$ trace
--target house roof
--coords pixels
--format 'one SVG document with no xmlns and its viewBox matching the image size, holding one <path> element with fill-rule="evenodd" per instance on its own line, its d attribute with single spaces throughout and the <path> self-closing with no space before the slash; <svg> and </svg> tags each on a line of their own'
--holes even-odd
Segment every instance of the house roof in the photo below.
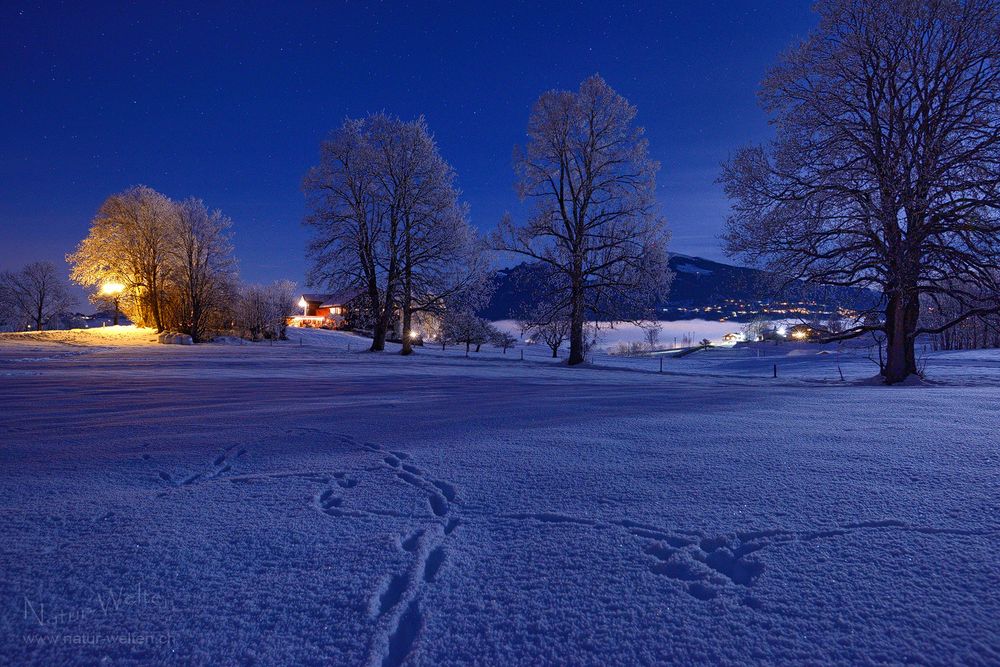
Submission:
<svg viewBox="0 0 1000 667">
<path fill-rule="evenodd" d="M 311 304 L 319 304 L 318 307 L 330 307 L 343 305 L 358 297 L 363 291 L 356 288 L 352 288 L 333 293 L 305 293 L 301 295 L 302 299 Z"/>
</svg>

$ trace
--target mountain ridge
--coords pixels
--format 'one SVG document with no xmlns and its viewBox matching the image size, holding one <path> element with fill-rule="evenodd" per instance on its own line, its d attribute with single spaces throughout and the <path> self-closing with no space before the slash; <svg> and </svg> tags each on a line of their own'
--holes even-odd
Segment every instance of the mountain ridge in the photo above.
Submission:
<svg viewBox="0 0 1000 667">
<path fill-rule="evenodd" d="M 721 319 L 745 321 L 758 316 L 822 316 L 845 310 L 865 310 L 878 301 L 878 295 L 872 291 L 858 288 L 817 288 L 798 281 L 780 292 L 775 289 L 776 280 L 773 274 L 760 269 L 738 266 L 676 252 L 669 257 L 669 266 L 674 276 L 667 299 L 655 307 L 661 319 Z M 539 264 L 524 262 L 513 267 L 498 270 L 495 275 L 496 289 L 490 301 L 478 314 L 490 320 L 515 319 L 531 304 L 532 295 L 538 293 L 542 271 Z"/>
</svg>

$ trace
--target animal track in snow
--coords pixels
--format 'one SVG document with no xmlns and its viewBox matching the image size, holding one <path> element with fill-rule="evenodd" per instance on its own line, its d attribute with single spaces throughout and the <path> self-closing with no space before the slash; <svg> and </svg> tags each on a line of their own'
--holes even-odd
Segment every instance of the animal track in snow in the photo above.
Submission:
<svg viewBox="0 0 1000 667">
<path fill-rule="evenodd" d="M 424 625 L 424 617 L 421 605 L 424 588 L 433 584 L 446 559 L 446 550 L 442 543 L 445 539 L 445 533 L 439 524 L 427 529 L 419 529 L 400 540 L 399 544 L 404 553 L 412 557 L 403 571 L 386 577 L 369 605 L 369 610 L 376 627 L 370 643 L 367 664 L 394 667 L 403 664 L 412 653 Z"/>
<path fill-rule="evenodd" d="M 387 573 L 369 602 L 369 615 L 375 627 L 369 646 L 368 664 L 374 666 L 393 667 L 403 664 L 414 651 L 425 623 L 423 606 L 425 589 L 436 582 L 447 567 L 448 559 L 446 543 L 461 523 L 452 509 L 460 504 L 457 488 L 449 482 L 431 479 L 425 470 L 411 462 L 410 456 L 404 452 L 385 449 L 372 443 L 363 443 L 359 446 L 376 458 L 375 466 L 356 470 L 354 474 L 388 473 L 425 497 L 429 512 L 421 517 L 367 508 L 350 508 L 350 492 L 345 499 L 338 491 L 350 491 L 359 481 L 343 472 L 333 473 L 331 484 L 318 493 L 314 500 L 315 507 L 328 516 L 356 518 L 386 516 L 421 521 L 425 524 L 398 540 L 398 546 L 404 556 L 405 564 L 401 571 Z M 346 443 L 351 439 L 341 436 L 340 441 Z"/>
<path fill-rule="evenodd" d="M 162 471 L 158 471 L 158 478 L 173 487 L 178 487 L 189 486 L 202 481 L 207 481 L 215 479 L 231 471 L 232 467 L 229 457 L 230 452 L 237 446 L 232 444 L 213 460 L 210 468 L 206 471 L 193 473 L 181 478 L 176 478 L 168 472 Z M 246 453 L 245 449 L 236 454 L 236 458 L 242 457 Z"/>
</svg>

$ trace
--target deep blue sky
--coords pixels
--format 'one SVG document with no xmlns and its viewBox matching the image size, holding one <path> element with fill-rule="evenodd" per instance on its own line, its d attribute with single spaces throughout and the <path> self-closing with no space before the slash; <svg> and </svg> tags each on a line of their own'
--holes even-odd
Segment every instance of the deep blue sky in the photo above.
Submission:
<svg viewBox="0 0 1000 667">
<path fill-rule="evenodd" d="M 662 163 L 657 192 L 674 234 L 673 251 L 719 259 L 718 239 L 728 206 L 715 180 L 720 162 L 740 144 L 768 139 L 767 119 L 756 104 L 757 83 L 779 53 L 815 25 L 807 0 L 772 2 L 741 0 L 639 3 L 348 3 L 263 3 L 180 7 L 167 5 L 8 2 L 0 4 L 0 270 L 40 258 L 60 261 L 86 233 L 89 221 L 106 195 L 143 182 L 173 198 L 197 196 L 232 217 L 243 278 L 255 281 L 303 277 L 305 236 L 300 179 L 317 158 L 319 141 L 345 118 L 383 109 L 409 119 L 424 114 L 446 159 L 455 166 L 476 227 L 490 230 L 506 209 L 520 217 L 525 213 L 513 190 L 512 147 L 523 140 L 530 106 L 544 89 L 575 87 L 595 71 L 639 108 L 639 122 L 647 128 L 652 155 Z"/>
</svg>

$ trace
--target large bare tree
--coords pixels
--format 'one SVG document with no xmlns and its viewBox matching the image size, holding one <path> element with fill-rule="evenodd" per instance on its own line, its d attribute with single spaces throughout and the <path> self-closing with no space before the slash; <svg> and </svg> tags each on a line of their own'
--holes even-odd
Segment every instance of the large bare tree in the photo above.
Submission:
<svg viewBox="0 0 1000 667">
<path fill-rule="evenodd" d="M 54 264 L 50 262 L 36 262 L 28 264 L 21 271 L 0 273 L 0 301 L 9 311 L 12 321 L 29 326 L 39 331 L 43 330 L 54 316 L 64 312 L 70 307 L 75 304 L 76 300 L 69 291 L 64 278 L 60 276 Z"/>
<path fill-rule="evenodd" d="M 727 251 L 765 265 L 787 277 L 826 285 L 876 288 L 883 294 L 880 317 L 861 317 L 856 325 L 830 338 L 843 338 L 875 331 L 884 332 L 887 349 L 882 371 L 887 383 L 898 383 L 917 370 L 913 344 L 920 334 L 937 332 L 996 309 L 998 255 L 1000 246 L 1000 6 L 993 0 L 821 0 L 817 5 L 821 24 L 807 39 L 785 55 L 764 80 L 761 93 L 762 105 L 772 114 L 777 136 L 771 145 L 743 148 L 724 166 L 721 179 L 734 206 L 725 238 Z M 947 300 L 954 315 L 947 322 L 921 323 L 921 309 L 941 298 Z"/>
<path fill-rule="evenodd" d="M 596 74 L 583 82 L 578 91 L 548 91 L 537 100 L 529 117 L 527 146 L 515 150 L 518 194 L 534 203 L 528 222 L 519 227 L 506 215 L 494 238 L 497 249 L 533 258 L 546 266 L 551 277 L 546 283 L 553 288 L 544 301 L 556 311 L 568 311 L 570 320 L 570 364 L 582 363 L 585 358 L 584 324 L 588 317 L 600 317 L 607 306 L 615 304 L 615 317 L 625 311 L 641 312 L 664 294 L 669 284 L 666 245 L 669 237 L 663 219 L 656 213 L 655 178 L 659 165 L 648 157 L 644 130 L 634 124 L 636 109 Z"/>
</svg>

